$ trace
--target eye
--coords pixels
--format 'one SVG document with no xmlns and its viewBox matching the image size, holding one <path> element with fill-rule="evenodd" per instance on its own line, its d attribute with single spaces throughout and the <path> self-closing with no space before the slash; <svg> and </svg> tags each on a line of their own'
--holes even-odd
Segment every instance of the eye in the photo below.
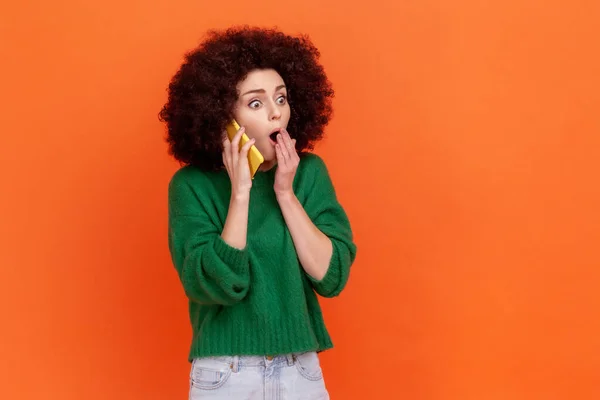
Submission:
<svg viewBox="0 0 600 400">
<path fill-rule="evenodd" d="M 285 95 L 280 96 L 277 100 L 276 100 L 279 105 L 281 105 L 285 104 L 287 99 Z"/>
<path fill-rule="evenodd" d="M 255 100 L 249 103 L 249 107 L 252 108 L 256 109 L 260 107 L 261 103 L 259 100 Z"/>
</svg>

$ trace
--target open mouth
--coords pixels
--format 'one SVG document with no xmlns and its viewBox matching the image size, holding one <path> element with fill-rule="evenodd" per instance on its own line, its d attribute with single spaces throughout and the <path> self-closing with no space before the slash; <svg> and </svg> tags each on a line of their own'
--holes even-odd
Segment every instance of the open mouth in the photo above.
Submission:
<svg viewBox="0 0 600 400">
<path fill-rule="evenodd" d="M 270 138 L 273 143 L 277 143 L 277 136 L 280 132 L 280 129 L 279 129 L 277 130 L 276 130 L 269 135 Z"/>
</svg>

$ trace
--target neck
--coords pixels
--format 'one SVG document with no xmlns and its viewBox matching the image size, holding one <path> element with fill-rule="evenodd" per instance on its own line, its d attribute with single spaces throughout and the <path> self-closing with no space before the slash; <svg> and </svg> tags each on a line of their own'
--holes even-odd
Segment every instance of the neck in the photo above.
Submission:
<svg viewBox="0 0 600 400">
<path fill-rule="evenodd" d="M 265 161 L 260 165 L 259 170 L 260 171 L 267 171 L 271 169 L 276 165 L 277 161 L 276 159 L 273 160 Z"/>
</svg>

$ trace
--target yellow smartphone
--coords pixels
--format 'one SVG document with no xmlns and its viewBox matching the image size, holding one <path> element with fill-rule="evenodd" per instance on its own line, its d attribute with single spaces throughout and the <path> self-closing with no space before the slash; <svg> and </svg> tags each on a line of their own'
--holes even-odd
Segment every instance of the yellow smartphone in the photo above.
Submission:
<svg viewBox="0 0 600 400">
<path fill-rule="evenodd" d="M 248 159 L 250 171 L 252 179 L 260 166 L 264 161 L 264 157 L 254 145 L 252 145 L 248 153 Z M 229 139 L 232 140 L 235 136 L 240 128 L 240 127 L 235 119 L 228 124 L 226 128 Z M 244 132 L 239 143 L 239 148 L 241 149 L 243 145 L 251 139 Z"/>
</svg>

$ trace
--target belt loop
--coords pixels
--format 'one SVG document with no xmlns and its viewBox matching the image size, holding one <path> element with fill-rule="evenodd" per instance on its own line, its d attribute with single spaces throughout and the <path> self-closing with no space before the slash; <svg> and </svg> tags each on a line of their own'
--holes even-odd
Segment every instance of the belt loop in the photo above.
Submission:
<svg viewBox="0 0 600 400">
<path fill-rule="evenodd" d="M 235 373 L 239 372 L 239 365 L 240 357 L 238 356 L 234 356 L 233 359 L 231 367 L 232 371 Z"/>
<path fill-rule="evenodd" d="M 294 354 L 287 354 L 286 356 L 288 364 L 288 366 L 290 366 L 294 365 L 296 358 Z"/>
</svg>

